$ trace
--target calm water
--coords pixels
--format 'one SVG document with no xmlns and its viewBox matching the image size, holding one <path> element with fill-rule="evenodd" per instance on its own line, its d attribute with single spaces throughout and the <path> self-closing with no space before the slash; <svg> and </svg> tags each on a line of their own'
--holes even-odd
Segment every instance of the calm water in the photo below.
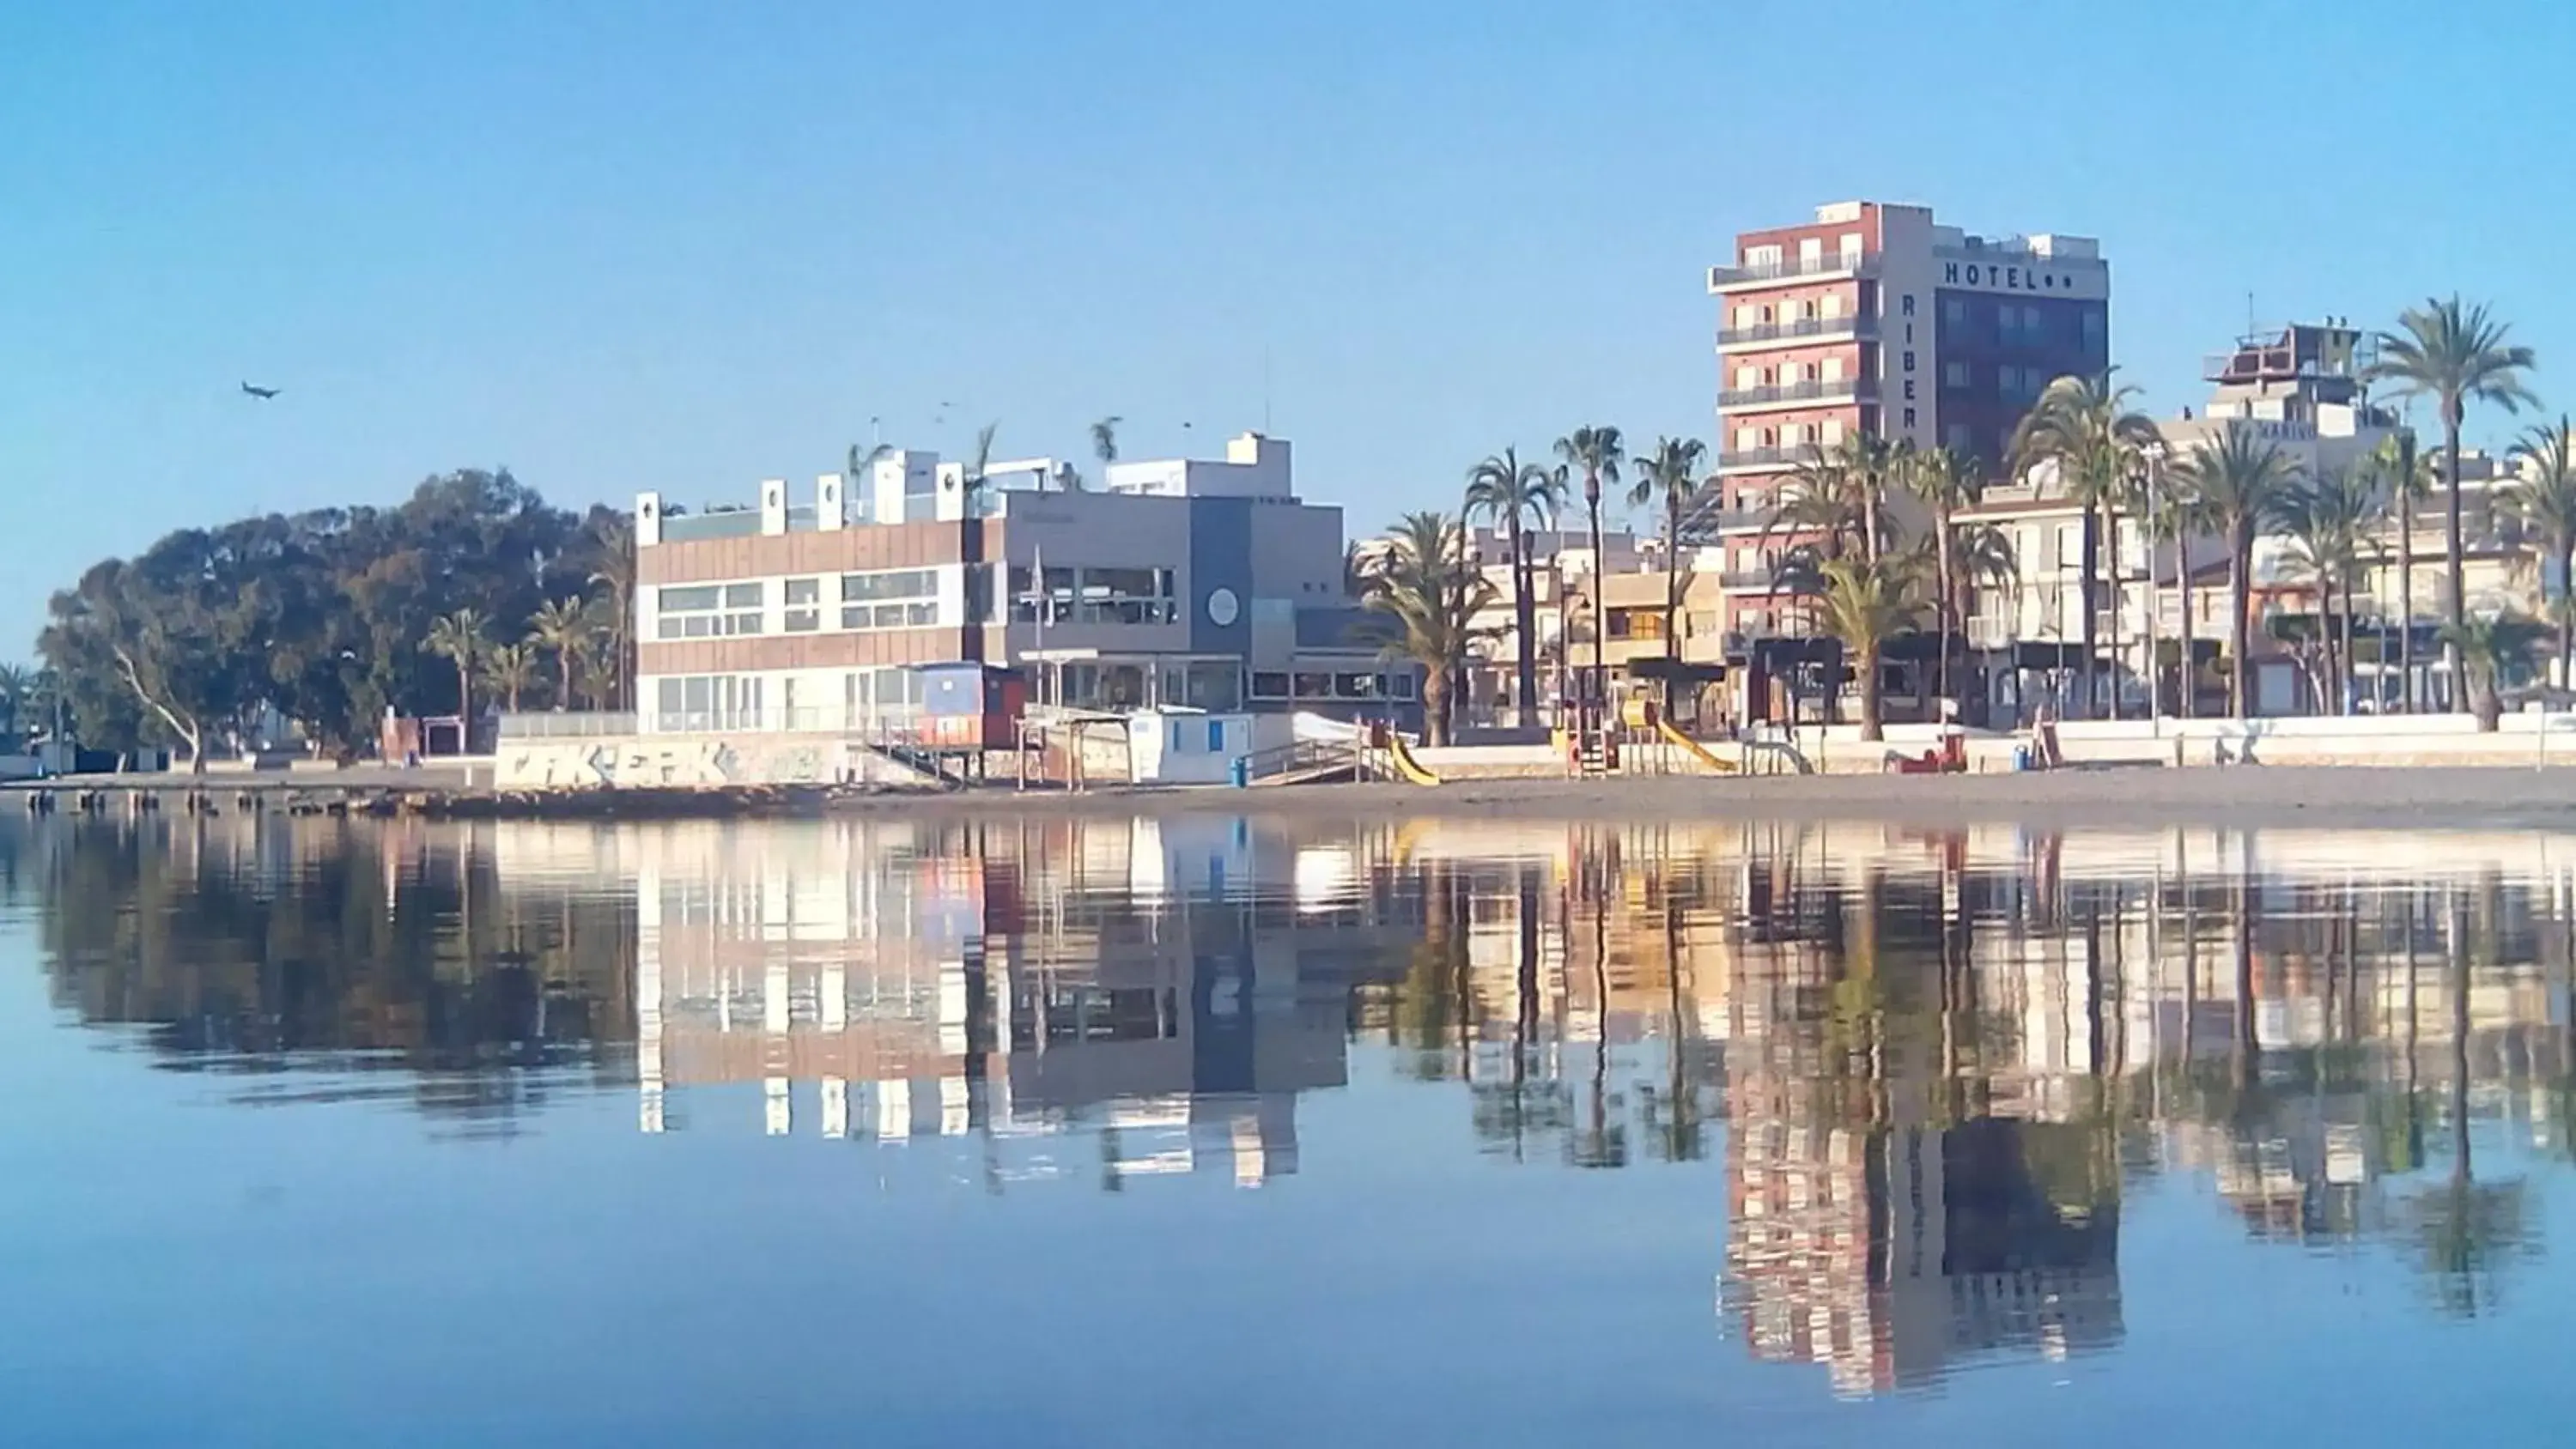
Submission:
<svg viewBox="0 0 2576 1449">
<path fill-rule="evenodd" d="M 1637 1443 L 2566 1443 L 2576 1201 L 2570 911 L 2576 836 L 1922 832 L 1886 828 L 1184 821 L 581 828 L 222 821 L 36 825 L 0 821 L 0 1442 L 40 1444 L 1600 1444 Z"/>
</svg>

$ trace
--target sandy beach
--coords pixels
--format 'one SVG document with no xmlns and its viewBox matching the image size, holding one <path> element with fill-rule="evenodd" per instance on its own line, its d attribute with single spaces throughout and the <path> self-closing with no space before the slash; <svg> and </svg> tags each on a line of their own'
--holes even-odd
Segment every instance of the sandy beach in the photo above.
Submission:
<svg viewBox="0 0 2576 1449">
<path fill-rule="evenodd" d="M 937 813 L 950 816 L 1227 814 L 1291 817 L 1412 816 L 1450 820 L 1697 820 L 1701 819 L 1874 820 L 1933 827 L 1974 823 L 2018 823 L 2043 828 L 2190 823 L 2252 827 L 2439 829 L 2576 828 L 2576 768 L 2251 766 L 2234 768 L 2079 768 L 2048 772 L 1936 776 L 1848 775 L 1713 777 L 1514 778 L 1420 786 L 1390 782 L 1262 787 L 1109 787 L 1078 793 L 990 788 L 948 792 L 831 793 L 787 787 L 750 792 L 678 791 L 572 792 L 552 797 L 463 788 L 423 772 L 350 772 L 348 776 L 217 778 L 200 786 L 230 809 L 247 797 L 433 800 L 431 815 L 629 819 Z M 177 796 L 192 787 L 185 776 L 58 782 L 54 788 Z"/>
<path fill-rule="evenodd" d="M 978 792 L 926 797 L 873 797 L 838 803 L 835 810 L 1153 814 L 1209 812 L 1274 815 L 1412 815 L 1437 818 L 1670 820 L 1728 818 L 1884 820 L 1924 826 L 2011 821 L 2045 828 L 2160 823 L 2423 829 L 2513 826 L 2576 828 L 2576 769 L 2292 767 L 2181 770 L 2138 768 L 1953 776 L 1812 776 L 1523 779 L 1452 783 L 1430 788 L 1394 783 L 1289 786 L 1251 789 L 1101 790 L 1081 794 Z"/>
</svg>

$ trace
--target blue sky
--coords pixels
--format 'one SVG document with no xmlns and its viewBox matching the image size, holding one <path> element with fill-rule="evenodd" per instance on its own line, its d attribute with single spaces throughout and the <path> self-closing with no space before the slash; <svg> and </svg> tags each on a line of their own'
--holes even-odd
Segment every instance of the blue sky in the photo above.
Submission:
<svg viewBox="0 0 2576 1449">
<path fill-rule="evenodd" d="M 2576 56 L 2576 6 L 2170 0 L 2060 8 L 1907 0 L 1555 5 L 888 3 L 92 3 L 0 5 L 0 484 L 13 544 L 0 571 L 0 658 L 23 650 L 53 586 L 172 527 L 264 510 L 393 498 L 434 470 L 503 463 L 557 500 L 742 498 L 763 475 L 810 479 L 881 416 L 889 440 L 953 450 L 992 419 L 1007 453 L 1080 452 L 1089 419 L 1122 413 L 1130 455 L 1166 454 L 1263 421 L 1297 443 L 1303 489 L 1370 529 L 1401 508 L 1450 504 L 1470 462 L 1510 442 L 1532 451 L 1579 421 L 1710 435 L 1712 307 L 1699 282 L 1734 233 L 1847 197 L 1923 201 L 1970 230 L 2092 233 L 2112 257 L 2114 353 L 2160 412 L 2197 400 L 2196 361 L 2246 320 L 2342 313 L 2374 323 L 2436 289 L 2491 299 L 2541 355 L 2543 397 L 2575 402 L 2576 297 L 2558 256 L 2576 114 L 2541 58 Z M 239 396 L 244 378 L 287 389 L 272 405 Z"/>
</svg>

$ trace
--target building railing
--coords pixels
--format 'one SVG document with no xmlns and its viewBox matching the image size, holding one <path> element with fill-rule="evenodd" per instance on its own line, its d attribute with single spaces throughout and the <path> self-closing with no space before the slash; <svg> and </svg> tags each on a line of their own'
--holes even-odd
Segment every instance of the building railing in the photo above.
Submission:
<svg viewBox="0 0 2576 1449">
<path fill-rule="evenodd" d="M 756 508 L 674 515 L 666 513 L 661 523 L 661 534 L 664 542 L 680 542 L 751 537 L 762 534 L 762 515 Z"/>
<path fill-rule="evenodd" d="M 585 738 L 637 734 L 638 718 L 633 712 L 620 711 L 504 712 L 498 718 L 498 739 L 534 739 Z"/>
<path fill-rule="evenodd" d="M 660 734 L 745 733 L 809 733 L 868 738 L 907 732 L 922 714 L 919 706 L 834 705 L 786 708 L 649 711 L 640 718 L 645 732 Z"/>
<path fill-rule="evenodd" d="M 1879 393 L 1876 378 L 1846 377 L 1839 379 L 1819 379 L 1779 385 L 1723 391 L 1718 395 L 1720 408 L 1841 399 L 1874 398 Z"/>
<path fill-rule="evenodd" d="M 1802 318 L 1723 329 L 1717 334 L 1720 346 L 1740 346 L 1806 338 L 1852 335 L 1862 337 L 1876 336 L 1877 319 L 1863 314 L 1853 313 L 1829 317 Z"/>
<path fill-rule="evenodd" d="M 1808 445 L 1794 447 L 1778 447 L 1722 450 L 1718 459 L 1719 469 L 1764 468 L 1791 468 L 1805 460 L 1808 454 Z"/>
<path fill-rule="evenodd" d="M 1875 253 L 1847 253 L 1836 251 L 1812 256 L 1786 257 L 1770 262 L 1712 266 L 1709 270 L 1709 286 L 1713 289 L 1725 286 L 1797 277 L 1843 274 L 1870 275 L 1877 270 L 1878 258 Z"/>
<path fill-rule="evenodd" d="M 1731 589 L 1761 588 L 1766 589 L 1772 587 L 1776 579 L 1776 571 L 1769 567 L 1748 569 L 1728 569 L 1720 571 L 1719 580 L 1721 587 Z"/>
</svg>

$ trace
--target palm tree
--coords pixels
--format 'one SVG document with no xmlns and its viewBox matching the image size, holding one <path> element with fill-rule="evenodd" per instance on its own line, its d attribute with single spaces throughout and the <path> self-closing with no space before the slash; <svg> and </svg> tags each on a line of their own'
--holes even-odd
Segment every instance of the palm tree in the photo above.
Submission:
<svg viewBox="0 0 2576 1449">
<path fill-rule="evenodd" d="M 845 498 L 869 499 L 868 507 L 873 507 L 873 502 L 867 490 L 867 476 L 877 461 L 893 454 L 896 450 L 890 445 L 879 442 L 863 448 L 855 443 L 849 446 L 845 466 Z"/>
<path fill-rule="evenodd" d="M 1586 425 L 1555 441 L 1555 452 L 1568 468 L 1581 471 L 1592 559 L 1591 605 L 1593 642 L 1591 694 L 1596 705 L 1607 705 L 1606 632 L 1603 576 L 1605 569 L 1601 514 L 1603 484 L 1617 484 L 1626 455 L 1619 428 L 1606 425 Z"/>
<path fill-rule="evenodd" d="M 2420 454 L 2412 428 L 2401 428 L 2383 440 L 2368 461 L 2376 480 L 2389 494 L 2397 516 L 2398 610 L 2402 627 L 2400 643 L 2401 707 L 2411 714 L 2417 710 L 2414 629 L 2414 563 L 2413 536 L 2415 503 L 2430 493 L 2431 462 Z"/>
<path fill-rule="evenodd" d="M 0 662 L 0 738 L 11 738 L 20 733 L 22 718 L 34 685 L 34 672 L 24 666 Z"/>
<path fill-rule="evenodd" d="M 2219 531 L 2204 501 L 2186 479 L 2168 477 L 2158 495 L 2154 511 L 2144 521 L 2152 542 L 2173 544 L 2175 552 L 2179 608 L 2177 688 L 2177 711 L 2183 719 L 2197 716 L 2198 677 L 2196 654 L 2196 611 L 2197 593 L 2191 549 L 2195 538 Z"/>
<path fill-rule="evenodd" d="M 2098 378 L 2066 376 L 2051 382 L 2016 430 L 2010 449 L 2014 468 L 2025 473 L 2042 462 L 2053 463 L 2066 497 L 2081 508 L 2081 689 L 2085 712 L 2093 710 L 2103 524 L 2110 523 L 2112 550 L 2116 555 L 2116 512 L 2145 465 L 2145 449 L 2160 437 L 2152 422 L 2127 406 L 2137 389 L 2113 385 L 2108 373 Z M 2112 713 L 2117 716 L 2119 693 L 2115 674 L 2111 696 Z"/>
<path fill-rule="evenodd" d="M 2451 656 L 2460 660 L 2465 691 L 2481 732 L 2495 732 L 2500 726 L 2502 707 L 2500 685 L 2509 665 L 2527 659 L 2533 646 L 2548 632 L 2544 625 L 2512 613 L 2467 616 L 2459 625 L 2444 625 L 2443 640 Z"/>
<path fill-rule="evenodd" d="M 1437 745 L 1450 742 L 1453 685 L 1480 633 L 1473 620 L 1493 603 L 1497 591 L 1468 557 L 1463 522 L 1433 510 L 1406 515 L 1390 533 L 1389 546 L 1368 569 L 1365 607 L 1390 616 L 1398 630 L 1383 651 L 1388 658 L 1414 661 L 1423 667 L 1422 693 L 1428 742 Z"/>
<path fill-rule="evenodd" d="M 1115 431 L 1123 422 L 1123 417 L 1112 415 L 1095 421 L 1090 428 L 1090 436 L 1095 457 L 1102 466 L 1105 481 L 1107 468 L 1116 462 L 1120 454 Z M 1078 487 L 1079 474 L 1074 474 L 1071 486 Z"/>
<path fill-rule="evenodd" d="M 1915 566 L 1904 558 L 1865 560 L 1841 558 L 1825 560 L 1817 570 L 1821 620 L 1827 632 L 1842 641 L 1850 656 L 1860 695 L 1860 738 L 1865 741 L 1883 740 L 1878 665 L 1886 640 L 1913 627 L 1917 616 Z"/>
<path fill-rule="evenodd" d="M 634 616 L 636 559 L 631 521 L 621 514 L 600 518 L 591 531 L 598 566 L 588 576 L 587 583 L 602 590 L 601 611 L 612 660 L 608 681 L 612 697 L 605 702 L 613 708 L 625 697 L 631 662 L 631 640 Z"/>
<path fill-rule="evenodd" d="M 547 601 L 533 614 L 526 642 L 553 654 L 558 670 L 558 686 L 554 708 L 558 713 L 570 709 L 573 693 L 573 673 L 576 653 L 594 630 L 594 619 L 587 601 L 573 595 L 563 599 Z"/>
<path fill-rule="evenodd" d="M 2327 668 L 2319 686 L 2337 697 L 2336 713 L 2350 713 L 2353 675 L 2352 604 L 2355 578 L 2372 547 L 2367 534 L 2376 513 L 2376 484 L 2366 473 L 2336 469 L 2310 481 L 2285 504 L 2283 521 L 2290 535 L 2289 563 L 2316 581 L 2319 597 L 2320 628 Z"/>
<path fill-rule="evenodd" d="M 1627 498 L 1630 506 L 1637 509 L 1660 503 L 1663 520 L 1662 536 L 1666 558 L 1665 605 L 1663 613 L 1665 657 L 1676 667 L 1681 657 L 1678 628 L 1679 605 L 1681 601 L 1679 532 L 1684 514 L 1698 496 L 1701 484 L 1696 474 L 1707 449 L 1699 439 L 1660 437 L 1653 451 L 1640 462 L 1638 479 Z M 1675 681 L 1673 669 L 1666 669 L 1662 704 L 1665 714 L 1671 714 Z"/>
<path fill-rule="evenodd" d="M 1520 724 L 1529 724 L 1538 697 L 1535 562 L 1530 541 L 1531 526 L 1549 528 L 1564 504 L 1564 486 L 1556 474 L 1538 462 L 1521 463 L 1514 448 L 1507 448 L 1500 454 L 1486 458 L 1469 471 L 1462 515 L 1471 518 L 1480 514 L 1493 520 L 1506 534 L 1511 554 L 1516 640 L 1516 698 Z"/>
<path fill-rule="evenodd" d="M 523 693 L 535 682 L 540 662 L 538 650 L 532 643 L 499 644 L 485 653 L 482 672 L 485 686 L 504 699 L 506 709 L 513 714 L 520 712 Z"/>
<path fill-rule="evenodd" d="M 2280 520 L 2301 477 L 2297 464 L 2249 428 L 2231 424 L 2217 441 L 2201 441 L 2176 469 L 2179 485 L 2191 491 L 2206 523 L 2226 544 L 2230 566 L 2231 713 L 2241 718 L 2247 714 L 2251 703 L 2250 620 L 2251 553 L 2256 533 Z"/>
<path fill-rule="evenodd" d="M 2511 413 L 2535 399 L 2521 378 L 2537 364 L 2530 347 L 2506 343 L 2508 325 L 2491 319 L 2484 304 L 2464 305 L 2456 293 L 2448 301 L 2430 297 L 2423 306 L 2406 310 L 2399 318 L 2399 332 L 2379 334 L 2380 359 L 2365 374 L 2366 380 L 2394 382 L 2398 396 L 2433 398 L 2443 424 L 2448 598 L 2445 620 L 2456 630 L 2465 623 L 2461 471 L 2461 432 L 2467 406 L 2474 401 L 2492 403 Z M 2460 661 L 2455 647 L 2446 645 L 2454 680 L 2459 679 Z M 2453 708 L 2465 707 L 2464 692 Z"/>
<path fill-rule="evenodd" d="M 1974 458 L 1945 447 L 1913 454 L 1899 473 L 1905 488 L 1924 503 L 1933 513 L 1932 539 L 1936 574 L 1936 627 L 1939 633 L 1938 693 L 1945 699 L 1951 695 L 1950 667 L 1958 621 L 1956 613 L 1959 577 L 1954 568 L 1959 541 L 1958 513 L 1980 501 L 1985 483 Z"/>
<path fill-rule="evenodd" d="M 421 646 L 423 651 L 449 660 L 456 669 L 459 692 L 459 717 L 471 735 L 471 674 L 487 645 L 485 617 L 470 605 L 434 620 Z"/>
<path fill-rule="evenodd" d="M 2576 433 L 2572 433 L 2569 417 L 2563 413 L 2556 425 L 2532 428 L 2514 446 L 2513 455 L 2522 465 L 2520 477 L 2501 492 L 2501 502 L 2540 535 L 2548 550 L 2547 559 L 2557 565 L 2558 598 L 2576 597 Z M 2559 642 L 2559 684 L 2576 689 L 2576 633 L 2562 630 Z M 2544 597 L 2548 590 L 2548 571 L 2544 565 L 2542 584 Z"/>
</svg>

